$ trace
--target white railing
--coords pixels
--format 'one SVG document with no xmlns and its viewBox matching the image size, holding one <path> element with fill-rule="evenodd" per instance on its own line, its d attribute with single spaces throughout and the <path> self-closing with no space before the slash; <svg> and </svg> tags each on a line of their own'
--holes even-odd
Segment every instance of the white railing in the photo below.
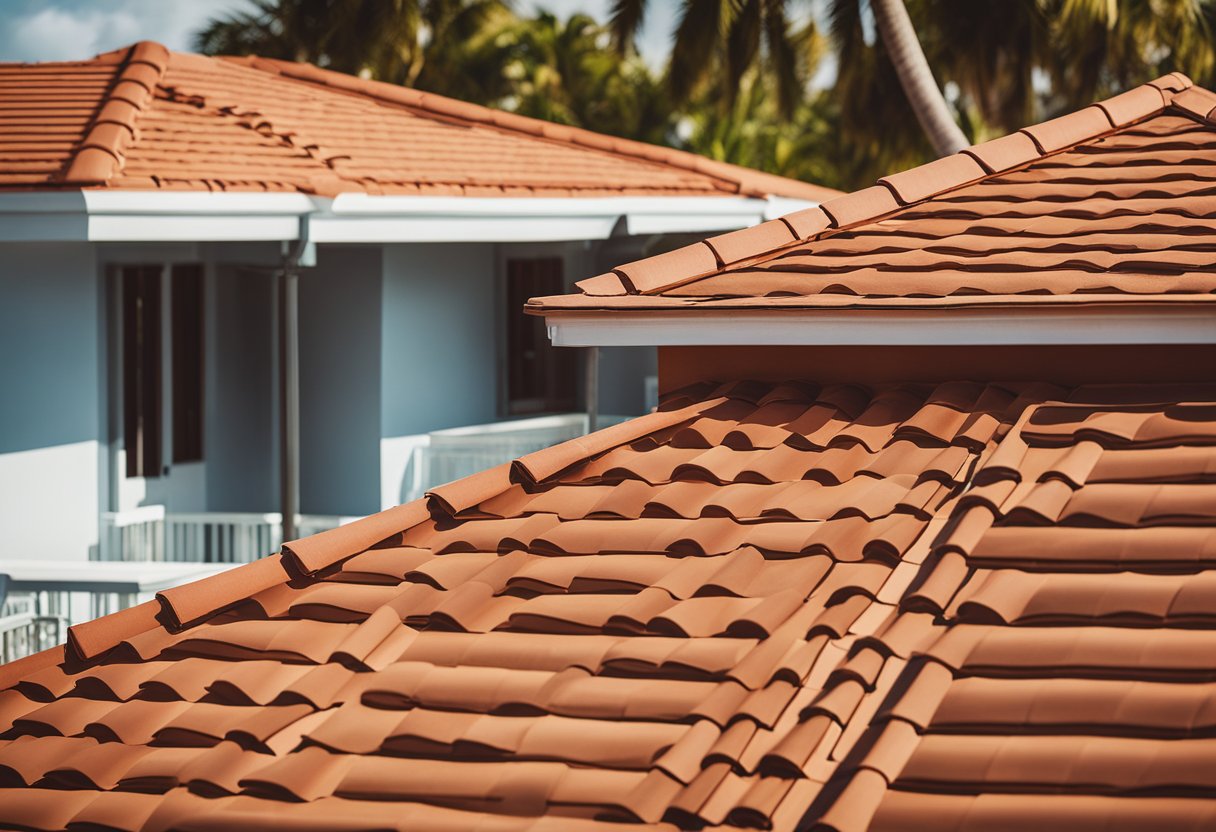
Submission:
<svg viewBox="0 0 1216 832">
<path fill-rule="evenodd" d="M 22 658 L 60 643 L 64 628 L 64 621 L 58 616 L 38 614 L 36 595 L 14 593 L 9 595 L 0 608 L 0 664 Z"/>
<path fill-rule="evenodd" d="M 108 512 L 101 515 L 100 560 L 226 563 L 245 563 L 277 551 L 282 543 L 281 513 L 166 513 L 164 506 L 146 506 L 125 512 Z M 302 515 L 297 518 L 298 535 L 306 536 L 336 527 L 357 518 L 319 515 Z"/>
<path fill-rule="evenodd" d="M 587 414 L 571 413 L 501 422 L 435 431 L 427 435 L 427 441 L 412 451 L 413 480 L 405 498 L 418 499 L 430 488 L 492 468 L 522 456 L 583 435 L 589 431 Z M 628 417 L 600 416 L 597 424 L 601 428 L 623 421 Z"/>
</svg>

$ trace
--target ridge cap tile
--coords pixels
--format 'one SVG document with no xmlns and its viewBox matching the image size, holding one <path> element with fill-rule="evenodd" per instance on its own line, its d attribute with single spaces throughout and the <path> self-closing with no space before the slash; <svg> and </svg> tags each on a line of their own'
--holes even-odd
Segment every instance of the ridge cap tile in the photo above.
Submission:
<svg viewBox="0 0 1216 832">
<path fill-rule="evenodd" d="M 347 558 L 357 554 L 431 518 L 425 500 L 416 500 L 386 510 L 318 534 L 284 543 L 280 553 L 294 558 L 301 571 L 307 575 L 313 575 Z"/>
<path fill-rule="evenodd" d="M 621 296 L 629 294 L 620 276 L 613 271 L 578 281 L 574 285 L 586 295 L 607 297 L 612 296 Z M 529 306 L 535 299 L 530 298 L 528 302 Z"/>
<path fill-rule="evenodd" d="M 1031 137 L 1022 131 L 1015 132 L 966 148 L 961 152 L 974 158 L 992 174 L 999 173 L 1037 159 L 1041 157 L 1041 152 Z"/>
<path fill-rule="evenodd" d="M 281 555 L 276 553 L 185 585 L 160 591 L 156 595 L 171 612 L 176 627 L 187 627 L 203 618 L 232 606 L 274 586 L 284 583 L 290 578 Z"/>
<path fill-rule="evenodd" d="M 163 77 L 169 61 L 169 51 L 161 44 L 149 41 L 141 41 L 128 48 L 120 69 L 112 80 L 98 113 L 102 113 L 111 101 L 120 100 L 132 105 L 122 118 L 117 118 L 115 109 L 110 109 L 105 121 L 95 118 L 60 181 L 70 184 L 106 184 L 122 168 L 124 148 L 136 138 L 136 119 L 153 97 L 156 86 Z"/>
<path fill-rule="evenodd" d="M 500 465 L 431 489 L 426 494 L 432 515 L 441 512 L 453 517 L 468 509 L 475 507 L 482 502 L 500 494 L 512 485 L 510 474 L 512 467 L 512 461 Z"/>
<path fill-rule="evenodd" d="M 820 207 L 832 222 L 833 227 L 842 228 L 873 220 L 888 213 L 897 210 L 900 206 L 891 188 L 878 184 L 824 202 Z"/>
<path fill-rule="evenodd" d="M 756 225 L 708 238 L 704 242 L 716 254 L 719 261 L 725 266 L 732 265 L 746 259 L 769 253 L 797 241 L 790 224 L 779 219 L 774 219 Z"/>
<path fill-rule="evenodd" d="M 1095 105 L 1102 109 L 1114 127 L 1121 127 L 1160 111 L 1170 103 L 1164 91 L 1151 84 L 1145 84 L 1099 102 Z"/>
<path fill-rule="evenodd" d="M 1116 127 L 1106 111 L 1097 104 L 1093 104 L 1074 112 L 1066 114 L 1050 120 L 1026 127 L 1018 131 L 1030 137 L 1042 154 L 1048 154 L 1098 137 Z"/>
<path fill-rule="evenodd" d="M 901 172 L 881 177 L 878 182 L 891 189 L 902 204 L 911 204 L 982 178 L 989 173 L 973 156 L 962 151 Z"/>
<path fill-rule="evenodd" d="M 162 605 L 154 599 L 135 606 L 86 622 L 68 627 L 68 641 L 76 654 L 85 659 L 92 659 L 132 637 L 161 626 L 158 617 Z"/>
<path fill-rule="evenodd" d="M 1191 87 L 1174 94 L 1170 103 L 1175 107 L 1206 121 L 1210 121 L 1212 112 L 1216 109 L 1216 96 L 1204 89 L 1195 87 Z"/>
<path fill-rule="evenodd" d="M 653 294 L 671 289 L 718 271 L 720 266 L 713 250 L 704 240 L 689 245 L 619 266 L 613 271 L 629 283 L 632 294 Z"/>
</svg>

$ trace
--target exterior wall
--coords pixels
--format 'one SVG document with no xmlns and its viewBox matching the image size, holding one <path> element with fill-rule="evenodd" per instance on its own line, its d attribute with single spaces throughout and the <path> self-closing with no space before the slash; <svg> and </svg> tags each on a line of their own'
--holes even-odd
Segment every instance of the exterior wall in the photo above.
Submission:
<svg viewBox="0 0 1216 832">
<path fill-rule="evenodd" d="M 425 441 L 425 434 L 433 430 L 492 422 L 498 418 L 498 342 L 500 326 L 495 279 L 495 246 L 491 244 L 403 244 L 384 247 L 381 370 L 381 508 L 395 505 L 406 499 L 411 479 L 410 463 L 413 450 Z"/>
<path fill-rule="evenodd" d="M 0 245 L 0 405 L 0 557 L 86 559 L 97 543 L 100 484 L 103 478 L 101 443 L 103 435 L 101 293 L 94 248 L 86 244 L 53 244 L 19 243 Z"/>
<path fill-rule="evenodd" d="M 300 444 L 301 513 L 360 515 L 376 512 L 380 508 L 379 477 L 381 425 L 381 348 L 382 252 L 380 246 L 319 246 L 317 267 L 302 271 L 300 281 Z"/>
<path fill-rule="evenodd" d="M 440 429 L 493 421 L 497 416 L 497 381 L 496 364 L 498 320 L 494 278 L 494 246 L 490 244 L 417 244 L 386 246 L 384 255 L 382 376 L 383 396 L 381 403 L 383 437 L 405 436 Z"/>
<path fill-rule="evenodd" d="M 811 380 L 822 383 L 881 383 L 895 381 L 941 382 L 954 380 L 999 381 L 1042 381 L 1063 384 L 1094 384 L 1136 382 L 1212 381 L 1216 374 L 1216 345 L 1102 345 L 1028 346 L 667 346 L 659 349 L 660 390 L 666 392 L 700 381 L 760 380 L 764 381 Z"/>
<path fill-rule="evenodd" d="M 278 512 L 278 436 L 277 319 L 275 278 L 269 274 L 222 263 L 214 267 L 213 301 L 206 331 L 207 338 L 204 455 L 207 467 L 206 510 L 220 512 Z"/>
</svg>

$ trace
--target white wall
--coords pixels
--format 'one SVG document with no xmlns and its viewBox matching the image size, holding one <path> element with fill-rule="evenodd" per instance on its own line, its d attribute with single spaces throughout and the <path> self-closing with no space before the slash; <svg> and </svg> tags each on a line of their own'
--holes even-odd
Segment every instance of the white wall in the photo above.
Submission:
<svg viewBox="0 0 1216 832">
<path fill-rule="evenodd" d="M 207 329 L 204 457 L 207 465 L 207 510 L 219 512 L 278 512 L 277 427 L 277 378 L 276 279 L 272 274 L 223 263 L 214 266 L 214 297 Z"/>
<path fill-rule="evenodd" d="M 498 391 L 497 348 L 500 326 L 495 276 L 495 246 L 491 244 L 405 244 L 385 246 L 382 303 L 380 489 L 381 508 L 402 503 L 412 480 L 410 461 L 413 449 L 425 441 L 425 435 L 433 430 L 491 422 L 497 419 Z"/>
<path fill-rule="evenodd" d="M 300 280 L 300 373 L 301 513 L 363 515 L 380 510 L 381 352 L 382 255 L 380 246 L 325 246 L 319 246 L 317 267 L 303 271 Z"/>
<path fill-rule="evenodd" d="M 52 244 L 20 243 L 0 245 L 0 531 L 0 557 L 35 557 L 53 559 L 85 559 L 96 544 L 102 462 L 98 444 L 103 434 L 101 406 L 102 356 L 99 276 L 93 248 L 87 244 Z"/>
<path fill-rule="evenodd" d="M 493 244 L 411 244 L 385 246 L 384 253 L 381 431 L 381 437 L 396 437 L 424 433 L 434 430 L 494 421 L 497 416 L 497 349 L 498 317 Z"/>
</svg>

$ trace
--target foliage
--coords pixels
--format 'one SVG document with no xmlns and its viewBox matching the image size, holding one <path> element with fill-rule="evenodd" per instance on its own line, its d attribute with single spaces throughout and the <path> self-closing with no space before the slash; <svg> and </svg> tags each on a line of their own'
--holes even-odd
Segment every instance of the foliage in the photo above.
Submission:
<svg viewBox="0 0 1216 832">
<path fill-rule="evenodd" d="M 204 53 L 250 53 L 311 62 L 346 72 L 412 86 L 605 133 L 685 147 L 708 156 L 840 188 L 862 187 L 883 174 L 926 161 L 932 156 L 876 31 L 867 0 L 683 0 L 669 60 L 660 72 L 649 67 L 636 53 L 634 37 L 645 20 L 647 0 L 616 0 L 606 24 L 579 13 L 564 20 L 544 11 L 525 16 L 511 11 L 510 0 L 251 0 L 250 10 L 212 21 L 196 38 Z M 928 59 L 967 136 L 978 141 L 1068 111 L 1175 69 L 1203 84 L 1216 83 L 1216 0 L 905 0 Z M 836 70 L 827 89 L 812 89 L 810 83 L 827 60 Z"/>
</svg>

